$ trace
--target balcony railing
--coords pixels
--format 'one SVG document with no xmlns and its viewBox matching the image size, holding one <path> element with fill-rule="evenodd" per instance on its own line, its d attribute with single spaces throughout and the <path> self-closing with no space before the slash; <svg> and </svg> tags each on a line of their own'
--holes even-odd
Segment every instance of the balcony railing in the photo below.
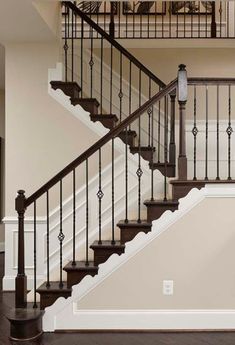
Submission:
<svg viewBox="0 0 235 345">
<path fill-rule="evenodd" d="M 235 38 L 235 1 L 131 1 L 119 2 L 99 1 L 95 2 L 83 1 L 74 1 L 75 4 L 104 30 L 116 38 L 144 38 L 148 39 L 191 38 Z M 81 22 L 79 17 L 77 17 L 76 36 L 81 37 Z M 83 31 L 84 37 L 89 37 L 90 33 L 89 27 L 84 26 Z"/>
</svg>

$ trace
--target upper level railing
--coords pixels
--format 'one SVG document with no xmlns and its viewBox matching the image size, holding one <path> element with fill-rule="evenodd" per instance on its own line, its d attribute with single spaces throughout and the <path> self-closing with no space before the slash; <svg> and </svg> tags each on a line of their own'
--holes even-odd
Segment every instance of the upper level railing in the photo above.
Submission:
<svg viewBox="0 0 235 345">
<path fill-rule="evenodd" d="M 131 1 L 119 2 L 99 1 L 95 2 L 83 1 L 75 1 L 76 6 L 113 37 L 118 38 L 185 38 L 235 38 L 235 6 L 234 1 Z M 77 34 L 78 36 L 82 33 L 84 37 L 89 37 L 90 33 L 85 25 L 83 33 L 81 31 L 81 26 L 78 20 L 77 27 Z"/>
</svg>

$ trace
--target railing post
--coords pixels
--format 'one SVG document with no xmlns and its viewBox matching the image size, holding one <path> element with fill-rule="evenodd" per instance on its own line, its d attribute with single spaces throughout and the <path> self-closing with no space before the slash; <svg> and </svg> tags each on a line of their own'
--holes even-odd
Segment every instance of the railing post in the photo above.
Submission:
<svg viewBox="0 0 235 345">
<path fill-rule="evenodd" d="M 211 38 L 216 38 L 216 30 L 217 32 L 216 25 L 216 20 L 215 5 L 215 1 L 212 1 L 211 4 L 212 8 L 211 23 Z"/>
<path fill-rule="evenodd" d="M 175 164 L 176 153 L 175 136 L 175 104 L 176 94 L 176 90 L 175 90 L 171 93 L 170 94 L 170 101 L 171 99 L 170 108 L 171 106 L 170 113 L 170 135 L 169 152 L 169 163 L 171 164 Z"/>
<path fill-rule="evenodd" d="M 114 6 L 115 4 L 112 0 L 110 3 L 110 16 L 109 31 L 110 36 L 113 38 L 115 37 L 115 30 L 114 15 L 115 6 Z"/>
<path fill-rule="evenodd" d="M 18 214 L 18 272 L 15 281 L 15 291 L 16 289 L 15 298 L 15 304 L 16 308 L 25 308 L 27 305 L 27 278 L 25 274 L 25 261 L 24 238 L 24 216 L 26 208 L 25 205 L 25 191 L 19 189 L 15 202 L 15 208 Z"/>
<path fill-rule="evenodd" d="M 179 64 L 178 79 L 178 92 L 179 114 L 179 146 L 178 169 L 178 179 L 181 180 L 187 180 L 187 167 L 186 146 L 186 141 L 185 136 L 186 138 L 185 123 L 186 112 L 187 92 L 187 75 L 186 66 L 182 64 L 180 66 Z"/>
</svg>

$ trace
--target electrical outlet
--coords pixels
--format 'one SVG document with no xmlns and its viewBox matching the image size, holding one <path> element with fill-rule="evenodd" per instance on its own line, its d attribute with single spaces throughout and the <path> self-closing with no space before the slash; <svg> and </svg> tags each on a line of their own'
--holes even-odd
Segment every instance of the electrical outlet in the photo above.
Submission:
<svg viewBox="0 0 235 345">
<path fill-rule="evenodd" d="M 163 283 L 163 295 L 169 295 L 167 296 L 173 295 L 173 292 L 174 284 L 173 280 L 164 280 Z"/>
</svg>

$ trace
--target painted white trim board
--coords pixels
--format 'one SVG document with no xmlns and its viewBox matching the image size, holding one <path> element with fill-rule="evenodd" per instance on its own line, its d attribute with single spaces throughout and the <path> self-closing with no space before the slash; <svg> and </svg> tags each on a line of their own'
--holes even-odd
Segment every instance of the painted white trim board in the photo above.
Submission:
<svg viewBox="0 0 235 345">
<path fill-rule="evenodd" d="M 218 330 L 235 329 L 235 310 L 74 310 L 74 317 L 71 321 L 71 329 L 78 330 L 84 329 L 89 330 L 95 329 L 116 330 L 174 330 Z M 63 323 L 63 320 L 58 319 L 55 323 L 55 329 L 62 329 Z"/>
</svg>

